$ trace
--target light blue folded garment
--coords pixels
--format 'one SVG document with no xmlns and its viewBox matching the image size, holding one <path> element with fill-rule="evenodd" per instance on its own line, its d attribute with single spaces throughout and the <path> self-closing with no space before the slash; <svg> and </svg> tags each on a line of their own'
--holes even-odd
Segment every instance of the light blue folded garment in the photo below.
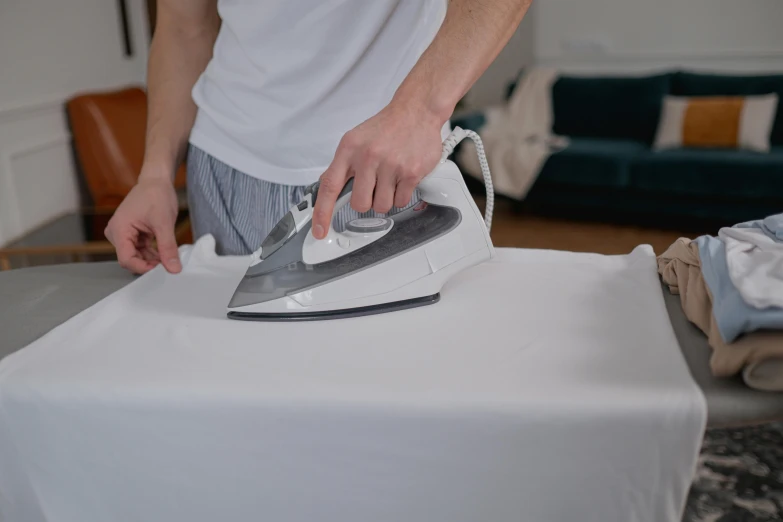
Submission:
<svg viewBox="0 0 783 522">
<path fill-rule="evenodd" d="M 771 238 L 776 241 L 783 242 L 783 213 L 769 216 L 763 219 L 745 222 L 734 225 L 735 228 L 757 228 L 762 230 Z"/>
<path fill-rule="evenodd" d="M 766 233 L 779 241 L 783 241 L 783 213 L 779 214 L 773 215 L 764 219 L 762 225 L 762 229 L 764 229 Z"/>
<path fill-rule="evenodd" d="M 713 314 L 720 334 L 724 342 L 730 343 L 737 339 L 741 334 L 764 329 L 783 330 L 783 308 L 773 307 L 762 309 L 757 309 L 747 304 L 731 281 L 728 272 L 725 244 L 721 239 L 706 235 L 695 239 L 698 247 L 703 277 L 713 299 Z"/>
</svg>

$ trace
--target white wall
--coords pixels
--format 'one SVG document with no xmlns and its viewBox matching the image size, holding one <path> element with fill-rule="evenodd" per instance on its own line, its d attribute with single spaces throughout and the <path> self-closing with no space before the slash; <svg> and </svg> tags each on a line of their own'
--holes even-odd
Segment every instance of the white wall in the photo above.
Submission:
<svg viewBox="0 0 783 522">
<path fill-rule="evenodd" d="M 124 56 L 118 6 L 116 0 L 0 0 L 0 246 L 66 211 L 76 209 L 79 203 L 77 183 L 64 114 L 64 100 L 79 91 L 110 88 L 144 83 L 149 36 L 145 0 L 128 0 L 134 57 L 129 59 Z"/>
<path fill-rule="evenodd" d="M 643 73 L 679 67 L 703 71 L 770 72 L 783 72 L 783 0 L 654 0 L 534 0 L 531 8 L 518 30 L 497 59 L 466 96 L 467 109 L 500 103 L 509 81 L 516 77 L 522 67 L 530 65 L 552 66 L 568 72 L 583 73 Z"/>
<path fill-rule="evenodd" d="M 641 71 L 679 66 L 703 70 L 734 71 L 783 71 L 783 0 L 773 0 L 540 0 L 535 11 L 535 54 L 537 63 L 574 71 Z"/>
</svg>

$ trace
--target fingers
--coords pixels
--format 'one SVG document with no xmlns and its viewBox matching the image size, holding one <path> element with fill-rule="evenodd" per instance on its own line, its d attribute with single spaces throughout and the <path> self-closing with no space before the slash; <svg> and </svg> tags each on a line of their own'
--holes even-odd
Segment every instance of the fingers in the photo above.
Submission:
<svg viewBox="0 0 783 522">
<path fill-rule="evenodd" d="M 373 205 L 373 196 L 376 186 L 376 181 L 375 170 L 362 169 L 362 173 L 355 173 L 350 205 L 353 209 L 360 213 L 364 213 L 370 210 Z"/>
<path fill-rule="evenodd" d="M 340 193 L 344 187 L 348 177 L 348 166 L 347 157 L 348 153 L 345 149 L 345 145 L 341 144 L 333 162 L 321 177 L 318 194 L 313 212 L 313 225 L 312 229 L 313 235 L 316 239 L 323 239 L 326 235 L 331 223 L 335 204 Z"/>
<path fill-rule="evenodd" d="M 125 269 L 137 274 L 143 274 L 155 267 L 156 263 L 144 259 L 130 235 L 126 235 L 116 242 L 112 241 L 116 250 L 119 264 Z"/>
<path fill-rule="evenodd" d="M 344 185 L 347 178 L 347 173 L 344 169 L 330 167 L 323 175 L 320 181 L 320 186 L 318 190 L 318 195 L 313 213 L 313 234 L 316 239 L 323 239 L 326 235 L 332 219 L 335 204 L 338 196 Z"/>
<path fill-rule="evenodd" d="M 178 253 L 178 249 L 174 235 L 174 224 L 170 223 L 166 220 L 161 220 L 153 229 L 157 244 L 158 257 L 166 270 L 170 273 L 179 273 L 182 268 Z"/>
<path fill-rule="evenodd" d="M 158 246 L 157 252 L 151 245 L 152 233 L 146 229 L 142 230 L 132 225 L 120 225 L 111 222 L 104 233 L 108 240 L 115 246 L 118 262 L 122 267 L 136 274 L 143 274 L 155 268 L 161 261 L 168 272 L 175 273 L 181 272 L 181 264 L 179 260 L 178 251 L 173 232 L 173 226 L 159 226 L 152 230 L 157 240 Z"/>
<path fill-rule="evenodd" d="M 375 212 L 381 214 L 386 214 L 391 210 L 394 204 L 397 181 L 397 175 L 393 167 L 388 167 L 379 171 L 376 183 L 372 207 Z"/>
<path fill-rule="evenodd" d="M 160 263 L 160 259 L 158 253 L 153 249 L 149 247 L 144 247 L 140 249 L 141 257 L 147 262 L 152 264 L 155 266 Z"/>
<path fill-rule="evenodd" d="M 157 266 L 160 262 L 160 258 L 158 253 L 155 249 L 151 236 L 145 234 L 142 239 L 142 240 L 137 243 L 140 252 L 142 256 L 145 261 L 152 263 Z"/>
<path fill-rule="evenodd" d="M 372 144 L 363 148 L 354 155 L 354 181 L 353 190 L 351 198 L 351 207 L 356 211 L 360 213 L 368 212 L 373 206 L 379 168 L 384 158 L 383 152 L 378 145 Z"/>
<path fill-rule="evenodd" d="M 347 180 L 353 176 L 353 186 L 350 205 L 356 212 L 365 213 L 371 209 L 380 214 L 386 214 L 394 207 L 406 207 L 411 201 L 413 194 L 421 179 L 436 165 L 441 153 L 440 126 L 436 128 L 416 128 L 408 132 L 409 126 L 399 125 L 399 118 L 407 118 L 406 114 L 391 110 L 384 111 L 347 133 L 341 141 L 333 162 L 322 176 L 313 216 L 313 234 L 316 239 L 323 239 L 328 232 L 337 199 Z"/>
<path fill-rule="evenodd" d="M 397 183 L 394 198 L 394 206 L 400 208 L 405 207 L 409 203 L 418 184 L 418 178 L 410 175 L 401 175 Z"/>
</svg>

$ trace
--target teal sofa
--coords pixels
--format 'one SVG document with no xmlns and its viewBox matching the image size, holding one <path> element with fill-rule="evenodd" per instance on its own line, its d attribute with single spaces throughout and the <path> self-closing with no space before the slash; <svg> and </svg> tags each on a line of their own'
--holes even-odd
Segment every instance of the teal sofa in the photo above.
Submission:
<svg viewBox="0 0 783 522">
<path fill-rule="evenodd" d="M 553 85 L 552 98 L 554 115 L 553 133 L 569 137 L 569 146 L 549 157 L 524 201 L 518 202 L 519 208 L 550 215 L 594 218 L 680 228 L 726 225 L 783 211 L 783 75 L 724 75 L 674 71 L 640 77 L 608 77 L 561 76 Z M 776 92 L 781 98 L 771 139 L 772 152 L 762 153 L 739 150 L 686 148 L 658 151 L 652 149 L 664 97 L 668 94 L 685 96 L 766 94 Z M 485 121 L 481 111 L 452 119 L 452 124 L 480 132 Z M 508 95 L 514 92 L 511 84 Z"/>
</svg>

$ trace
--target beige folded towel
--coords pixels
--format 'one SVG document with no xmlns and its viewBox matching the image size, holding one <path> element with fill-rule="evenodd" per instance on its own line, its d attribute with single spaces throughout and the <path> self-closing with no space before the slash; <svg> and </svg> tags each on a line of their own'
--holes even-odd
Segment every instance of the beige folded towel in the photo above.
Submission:
<svg viewBox="0 0 783 522">
<path fill-rule="evenodd" d="M 672 293 L 679 296 L 686 317 L 707 335 L 709 344 L 713 349 L 710 365 L 713 375 L 720 377 L 732 376 L 741 373 L 747 385 L 756 389 L 768 391 L 783 391 L 783 332 L 769 331 L 760 331 L 744 335 L 732 343 L 725 343 L 720 336 L 712 311 L 712 297 L 703 279 L 697 245 L 687 238 L 680 238 L 658 257 L 658 272 Z"/>
</svg>

